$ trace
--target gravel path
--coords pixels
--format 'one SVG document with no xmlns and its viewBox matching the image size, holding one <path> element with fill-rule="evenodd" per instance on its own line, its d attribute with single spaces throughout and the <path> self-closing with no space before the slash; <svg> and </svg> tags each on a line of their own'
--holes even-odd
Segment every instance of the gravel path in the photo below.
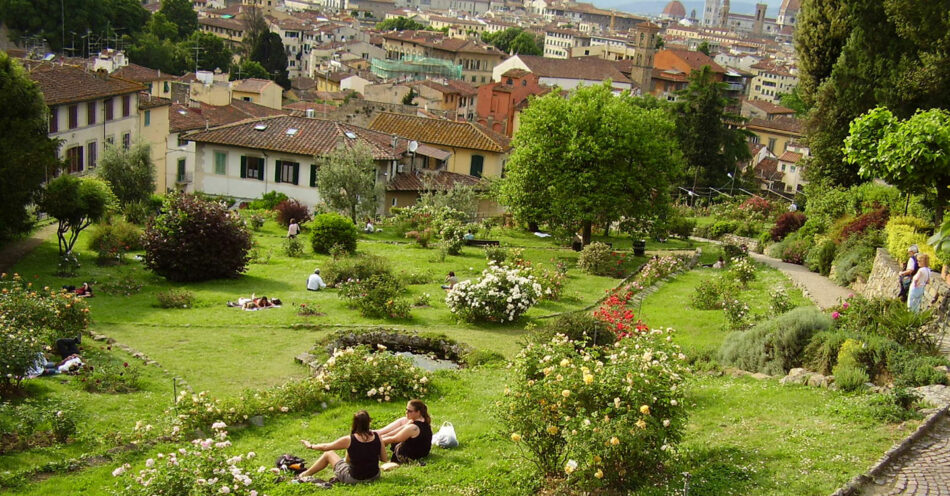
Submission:
<svg viewBox="0 0 950 496">
<path fill-rule="evenodd" d="M 781 271 L 798 287 L 821 309 L 826 309 L 837 305 L 851 294 L 851 290 L 838 285 L 828 278 L 817 273 L 812 272 L 802 265 L 788 263 L 756 253 L 750 253 L 751 257 L 758 262 L 764 263 Z"/>
</svg>

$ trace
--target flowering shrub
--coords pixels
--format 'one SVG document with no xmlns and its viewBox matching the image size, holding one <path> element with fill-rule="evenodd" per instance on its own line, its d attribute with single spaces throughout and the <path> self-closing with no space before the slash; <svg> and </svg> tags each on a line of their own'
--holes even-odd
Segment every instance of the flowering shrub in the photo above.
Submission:
<svg viewBox="0 0 950 496">
<path fill-rule="evenodd" d="M 374 275 L 381 274 L 390 275 L 392 272 L 389 262 L 386 258 L 369 254 L 371 255 L 360 255 L 352 257 L 346 257 L 334 258 L 327 262 L 323 269 L 322 274 L 327 285 L 333 287 L 337 286 L 349 280 L 359 280 L 366 279 Z"/>
<path fill-rule="evenodd" d="M 725 300 L 732 299 L 736 289 L 732 279 L 720 276 L 713 279 L 702 280 L 691 297 L 691 303 L 694 308 L 702 310 L 709 310 L 723 308 Z"/>
<path fill-rule="evenodd" d="M 81 265 L 78 258 L 78 255 L 72 251 L 67 251 L 60 259 L 57 265 L 56 275 L 62 277 L 72 277 L 78 274 L 78 271 Z"/>
<path fill-rule="evenodd" d="M 583 248 L 578 258 L 578 267 L 582 270 L 590 274 L 604 276 L 615 275 L 617 262 L 613 254 L 612 250 L 607 244 L 599 242 L 593 242 Z"/>
<path fill-rule="evenodd" d="M 506 261 L 508 254 L 508 249 L 499 245 L 486 245 L 484 248 L 486 257 L 489 263 L 493 263 L 496 265 L 500 265 Z"/>
<path fill-rule="evenodd" d="M 454 219 L 448 219 L 442 223 L 440 231 L 441 243 L 448 255 L 458 255 L 465 243 L 464 237 L 466 233 L 466 230 L 462 223 Z"/>
<path fill-rule="evenodd" d="M 420 231 L 430 229 L 434 232 L 441 232 L 445 223 L 449 221 L 455 221 L 461 224 L 467 220 L 468 214 L 447 206 L 437 206 L 426 204 L 416 204 L 403 208 L 393 208 L 389 211 L 394 215 L 392 221 L 397 232 Z"/>
<path fill-rule="evenodd" d="M 756 278 L 756 268 L 754 263 L 747 257 L 733 258 L 730 263 L 728 272 L 729 276 L 738 282 L 744 287 Z"/>
<path fill-rule="evenodd" d="M 740 300 L 733 298 L 729 298 L 723 300 L 723 309 L 729 324 L 732 329 L 742 329 L 748 327 L 750 319 L 750 309 L 748 305 Z"/>
<path fill-rule="evenodd" d="M 333 354 L 325 363 L 316 379 L 328 393 L 348 400 L 374 399 L 379 402 L 420 398 L 427 394 L 429 380 L 424 371 L 414 366 L 410 358 L 389 353 L 383 345 L 377 345 L 378 351 L 374 353 L 368 346 L 361 345 L 335 350 Z"/>
<path fill-rule="evenodd" d="M 170 290 L 161 291 L 156 294 L 159 308 L 190 308 L 194 306 L 194 294 L 186 290 L 168 289 Z"/>
<path fill-rule="evenodd" d="M 123 362 L 95 349 L 87 349 L 83 355 L 86 365 L 80 369 L 74 379 L 74 383 L 79 385 L 85 391 L 93 393 L 125 393 L 138 391 L 141 385 L 140 371 L 139 367 Z"/>
<path fill-rule="evenodd" d="M 561 262 L 555 265 L 555 269 L 549 269 L 540 264 L 535 265 L 531 261 L 524 258 L 522 249 L 515 249 L 507 262 L 497 264 L 507 268 L 520 270 L 523 276 L 534 278 L 537 283 L 542 287 L 539 296 L 540 300 L 550 300 L 555 301 L 559 299 L 563 291 L 564 280 L 566 279 L 567 268 L 565 263 Z M 494 265 L 490 261 L 489 265 Z"/>
<path fill-rule="evenodd" d="M 405 233 L 405 237 L 409 239 L 413 239 L 417 245 L 423 248 L 427 248 L 431 240 L 432 236 L 432 230 L 428 228 L 425 229 L 409 231 Z"/>
<path fill-rule="evenodd" d="M 522 454 L 533 462 L 545 476 L 566 476 L 572 485 L 583 491 L 590 491 L 600 488 L 626 493 L 644 484 L 671 455 L 677 442 L 681 439 L 686 419 L 682 387 L 685 357 L 671 341 L 671 331 L 654 330 L 620 340 L 608 347 L 578 347 L 561 334 L 546 343 L 529 343 L 511 365 L 513 381 L 509 383 L 498 409 L 505 429 L 505 435 Z"/>
<path fill-rule="evenodd" d="M 240 219 L 231 215 L 221 203 L 202 200 L 194 196 L 181 194 L 172 194 L 167 198 L 163 207 L 163 213 L 149 221 L 144 237 L 145 265 L 157 274 L 174 281 L 200 281 L 212 279 L 236 277 L 246 270 L 249 261 L 248 252 L 251 248 L 251 236 Z"/>
<path fill-rule="evenodd" d="M 843 227 L 840 234 L 839 241 L 847 238 L 855 234 L 862 234 L 871 229 L 883 229 L 887 223 L 889 216 L 889 212 L 886 207 L 882 207 L 861 215 Z"/>
<path fill-rule="evenodd" d="M 786 238 L 786 244 L 782 251 L 781 257 L 782 261 L 799 265 L 804 264 L 809 248 L 809 242 L 802 240 L 797 240 L 790 238 Z"/>
<path fill-rule="evenodd" d="M 21 381 L 26 375 L 27 370 L 31 367 L 36 360 L 37 356 L 45 348 L 45 342 L 38 337 L 34 329 L 19 325 L 5 315 L 0 313 L 0 396 L 6 397 L 14 393 L 19 389 Z"/>
<path fill-rule="evenodd" d="M 683 258 L 671 255 L 665 255 L 663 256 L 655 257 L 648 261 L 641 269 L 633 279 L 643 287 L 649 287 L 671 274 L 684 268 L 686 263 Z"/>
<path fill-rule="evenodd" d="M 518 269 L 491 265 L 482 272 L 482 277 L 476 281 L 466 280 L 460 282 L 446 295 L 446 302 L 450 311 L 461 319 L 469 322 L 486 321 L 500 322 L 513 321 L 540 300 L 543 289 L 533 277 L 526 276 Z"/>
<path fill-rule="evenodd" d="M 391 274 L 374 274 L 365 279 L 349 280 L 342 284 L 339 294 L 341 298 L 347 300 L 348 304 L 358 309 L 364 317 L 409 318 L 409 302 L 400 296 L 404 289 L 399 281 Z"/>
<path fill-rule="evenodd" d="M 123 261 L 124 254 L 130 251 L 142 249 L 142 230 L 133 224 L 121 219 L 112 219 L 112 220 L 95 225 L 90 236 L 89 247 L 97 252 L 99 264 L 119 263 Z"/>
<path fill-rule="evenodd" d="M 51 445 L 57 442 L 66 443 L 77 431 L 81 415 L 81 411 L 75 403 L 65 400 L 44 399 L 41 403 L 30 398 L 18 404 L 6 402 L 0 404 L 0 431 L 2 438 L 0 445 L 0 454 Z"/>
<path fill-rule="evenodd" d="M 285 238 L 283 242 L 283 250 L 285 255 L 292 258 L 295 258 L 303 256 L 304 252 L 303 244 L 297 236 L 292 238 Z"/>
<path fill-rule="evenodd" d="M 111 473 L 118 479 L 113 495 L 128 496 L 164 494 L 173 495 L 218 495 L 225 494 L 257 496 L 265 486 L 263 478 L 271 473 L 265 466 L 250 467 L 257 455 L 253 452 L 230 455 L 227 449 L 231 446 L 225 424 L 221 422 L 214 425 L 214 437 L 193 440 L 189 446 L 167 453 L 160 453 L 154 458 L 147 459 L 144 468 L 133 476 L 130 464 L 122 464 Z"/>
<path fill-rule="evenodd" d="M 636 334 L 641 334 L 650 330 L 649 328 L 639 320 L 635 320 L 635 315 L 627 306 L 629 299 L 633 296 L 633 292 L 629 292 L 611 294 L 603 301 L 598 309 L 593 312 L 594 317 L 606 323 L 609 330 L 616 334 L 618 339 Z"/>
<path fill-rule="evenodd" d="M 741 210 L 753 212 L 764 216 L 768 214 L 772 208 L 772 204 L 767 200 L 761 197 L 753 196 L 744 201 L 738 208 Z"/>
</svg>

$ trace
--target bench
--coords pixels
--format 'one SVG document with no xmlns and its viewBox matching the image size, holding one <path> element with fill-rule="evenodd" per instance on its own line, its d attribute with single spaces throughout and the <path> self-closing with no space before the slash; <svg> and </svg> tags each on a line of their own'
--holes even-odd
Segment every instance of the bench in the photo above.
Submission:
<svg viewBox="0 0 950 496">
<path fill-rule="evenodd" d="M 500 242 L 496 240 L 486 240 L 474 239 L 466 240 L 466 246 L 499 246 Z"/>
</svg>

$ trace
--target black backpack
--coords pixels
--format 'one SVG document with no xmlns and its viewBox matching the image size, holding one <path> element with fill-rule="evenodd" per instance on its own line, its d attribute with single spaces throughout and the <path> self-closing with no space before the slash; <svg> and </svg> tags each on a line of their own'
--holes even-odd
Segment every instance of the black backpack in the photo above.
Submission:
<svg viewBox="0 0 950 496">
<path fill-rule="evenodd" d="M 284 471 L 289 471 L 295 474 L 300 474 L 306 470 L 305 460 L 294 455 L 288 454 L 283 454 L 276 460 L 276 467 Z"/>
</svg>

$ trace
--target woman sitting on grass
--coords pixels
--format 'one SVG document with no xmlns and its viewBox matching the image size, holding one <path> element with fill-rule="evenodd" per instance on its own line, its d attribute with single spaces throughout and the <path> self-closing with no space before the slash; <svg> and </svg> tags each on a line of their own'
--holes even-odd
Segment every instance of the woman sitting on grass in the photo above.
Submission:
<svg viewBox="0 0 950 496">
<path fill-rule="evenodd" d="M 414 399 L 407 403 L 405 417 L 396 420 L 377 432 L 383 436 L 383 444 L 392 444 L 393 461 L 401 464 L 413 460 L 418 460 L 425 457 L 430 453 L 432 438 L 431 419 L 428 413 L 426 404 L 420 400 Z"/>
<path fill-rule="evenodd" d="M 334 475 L 338 482 L 346 484 L 354 484 L 372 481 L 380 477 L 379 463 L 388 461 L 385 448 L 380 439 L 380 435 L 370 429 L 371 418 L 364 409 L 354 414 L 350 435 L 342 437 L 331 443 L 313 444 L 306 440 L 301 441 L 307 449 L 325 451 L 312 466 L 297 477 L 301 479 L 312 476 L 328 466 L 332 466 Z M 334 450 L 346 449 L 346 458 L 341 458 Z"/>
</svg>

